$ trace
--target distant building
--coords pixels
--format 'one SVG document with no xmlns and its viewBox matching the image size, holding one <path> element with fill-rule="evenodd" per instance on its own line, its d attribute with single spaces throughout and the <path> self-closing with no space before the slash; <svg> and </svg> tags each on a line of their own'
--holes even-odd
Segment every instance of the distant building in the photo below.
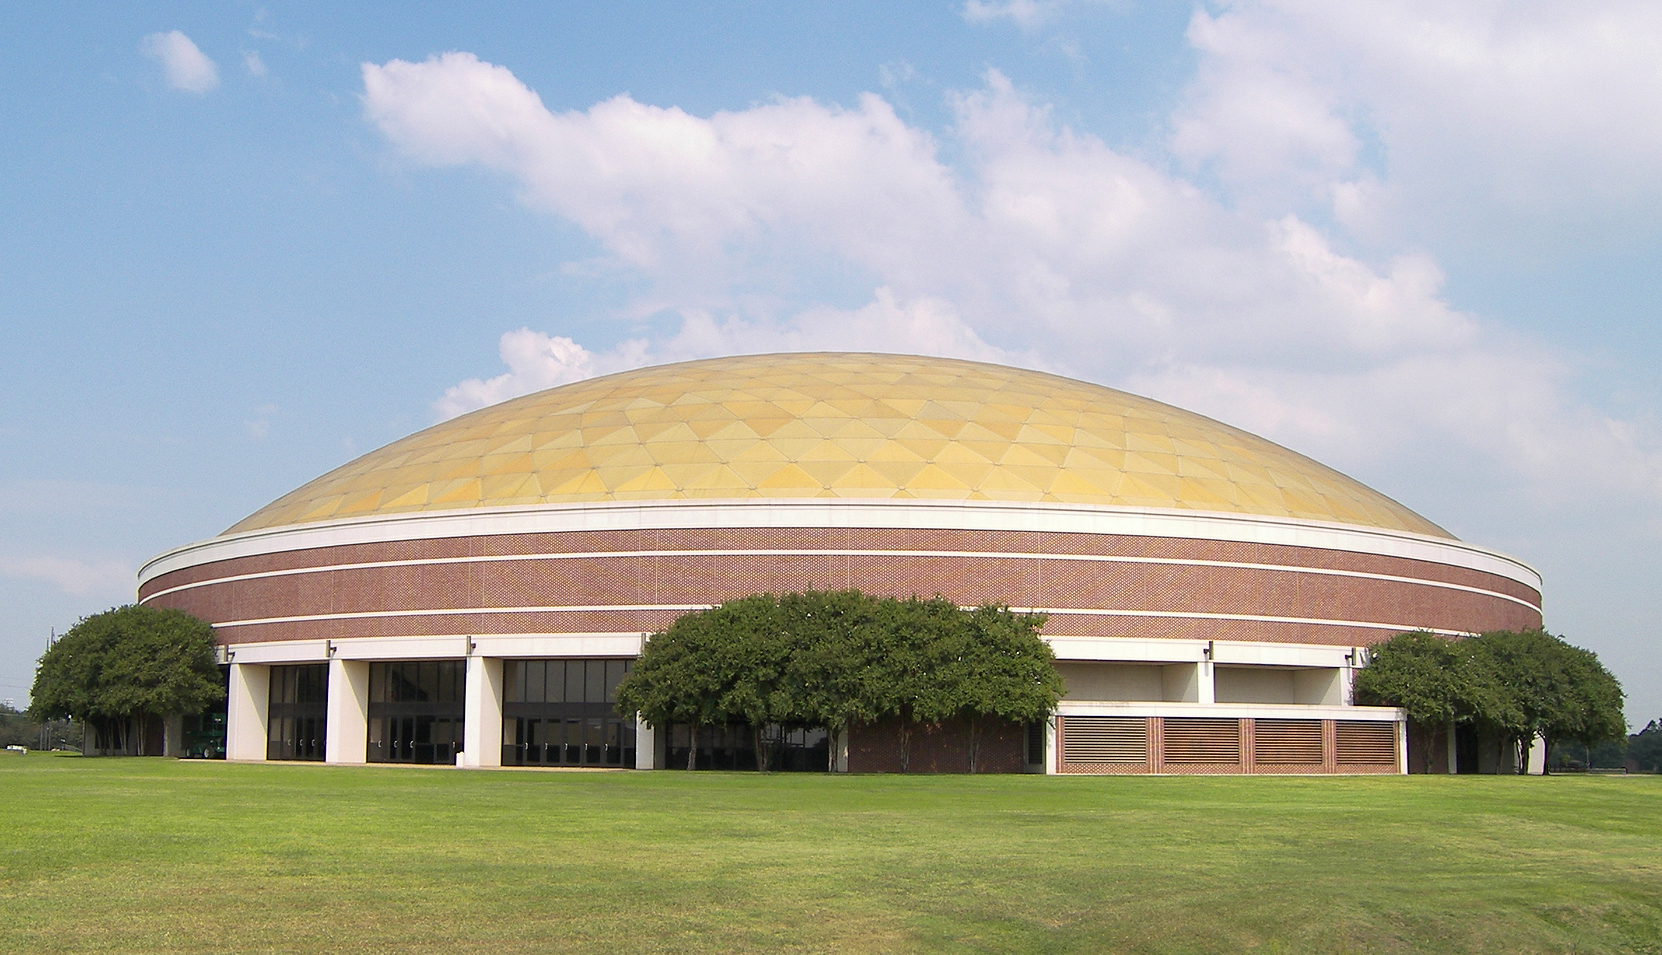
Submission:
<svg viewBox="0 0 1662 955">
<path fill-rule="evenodd" d="M 755 592 L 844 587 L 1042 610 L 1068 693 L 1050 724 L 1003 728 L 983 749 L 983 764 L 1000 770 L 1063 773 L 1394 773 L 1408 768 L 1400 712 L 1353 705 L 1351 677 L 1369 645 L 1411 628 L 1453 633 L 1540 626 L 1540 575 L 1518 560 L 1468 543 L 1353 479 L 1254 435 L 1155 401 L 1039 372 L 948 359 L 822 353 L 725 358 L 642 369 L 542 391 L 448 421 L 365 455 L 277 500 L 215 538 L 161 554 L 141 570 L 141 601 L 188 611 L 214 623 L 231 671 L 227 745 L 230 758 L 638 767 L 685 765 L 688 729 L 648 726 L 615 714 L 608 697 L 648 635 L 687 611 Z M 855 727 L 835 753 L 816 732 L 784 741 L 791 765 L 858 771 L 896 769 L 900 760 L 893 726 Z M 962 734 L 948 726 L 914 734 L 913 769 L 961 768 Z M 702 764 L 737 767 L 754 758 L 747 733 L 716 727 L 698 741 Z"/>
</svg>

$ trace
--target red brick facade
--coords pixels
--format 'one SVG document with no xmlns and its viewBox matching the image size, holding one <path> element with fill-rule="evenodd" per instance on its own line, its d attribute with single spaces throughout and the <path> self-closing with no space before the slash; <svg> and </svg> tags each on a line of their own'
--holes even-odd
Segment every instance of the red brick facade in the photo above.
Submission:
<svg viewBox="0 0 1662 955">
<path fill-rule="evenodd" d="M 1238 640 L 1364 646 L 1404 628 L 1474 631 L 1540 626 L 1539 593 L 1510 578 L 1448 564 L 1322 548 L 1123 535 L 1014 531 L 805 528 L 748 528 L 544 533 L 428 539 L 284 551 L 188 566 L 145 582 L 139 597 L 155 606 L 181 608 L 217 625 L 222 642 L 465 634 L 645 633 L 663 628 L 686 608 L 756 592 L 848 587 L 901 596 L 941 594 L 966 605 L 988 601 L 1053 610 L 1048 635 Z M 1187 616 L 1196 614 L 1283 618 L 1264 620 Z"/>
<path fill-rule="evenodd" d="M 969 771 L 970 727 L 966 720 L 953 720 L 937 725 L 917 724 L 912 727 L 906 771 L 913 773 L 965 773 Z M 890 720 L 873 725 L 852 727 L 848 733 L 848 772 L 898 773 L 902 771 L 900 723 Z M 990 719 L 983 720 L 975 770 L 979 773 L 1021 773 L 1025 767 L 1025 745 L 1023 728 L 1019 723 Z"/>
</svg>

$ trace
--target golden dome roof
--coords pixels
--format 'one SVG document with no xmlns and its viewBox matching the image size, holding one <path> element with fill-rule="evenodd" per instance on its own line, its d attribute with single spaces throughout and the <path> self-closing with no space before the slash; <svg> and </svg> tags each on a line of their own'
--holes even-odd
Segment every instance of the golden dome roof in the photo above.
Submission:
<svg viewBox="0 0 1662 955">
<path fill-rule="evenodd" d="M 950 359 L 872 354 L 812 353 L 720 358 L 638 369 L 522 396 L 442 423 L 370 452 L 282 497 L 229 529 L 229 533 L 320 521 L 401 513 L 537 504 L 685 499 L 876 498 L 1044 502 L 1239 513 L 1355 524 L 1451 538 L 1447 532 L 1399 504 L 1336 471 L 1261 438 L 1191 412 L 1112 389 L 1035 371 Z"/>
</svg>

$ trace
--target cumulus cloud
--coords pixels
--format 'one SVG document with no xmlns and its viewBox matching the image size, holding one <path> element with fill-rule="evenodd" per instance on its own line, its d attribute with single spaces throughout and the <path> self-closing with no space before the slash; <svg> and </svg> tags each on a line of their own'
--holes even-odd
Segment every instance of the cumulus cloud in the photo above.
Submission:
<svg viewBox="0 0 1662 955">
<path fill-rule="evenodd" d="M 49 583 L 70 596 L 99 595 L 130 595 L 134 589 L 134 572 L 126 565 L 114 561 L 89 562 L 73 559 L 46 556 L 42 557 L 0 557 L 0 576 Z"/>
<path fill-rule="evenodd" d="M 182 91 L 203 95 L 220 85 L 219 73 L 215 62 L 201 51 L 189 37 L 180 31 L 175 30 L 164 33 L 152 33 L 141 40 L 141 52 L 161 63 L 169 86 Z"/>
<path fill-rule="evenodd" d="M 695 309 L 684 310 L 678 333 L 660 340 L 630 339 L 598 356 L 569 338 L 523 328 L 502 335 L 498 351 L 508 371 L 491 379 L 469 379 L 447 389 L 432 409 L 441 420 L 514 397 L 586 378 L 649 365 L 721 355 L 834 350 L 861 350 L 941 355 L 989 361 L 1011 361 L 1013 354 L 987 344 L 961 320 L 950 303 L 931 299 L 900 302 L 889 288 L 878 288 L 871 303 L 857 309 L 809 308 L 782 322 L 762 322 Z M 1028 365 L 1041 363 L 1028 355 Z"/>
<path fill-rule="evenodd" d="M 1184 177 L 1062 125 L 995 71 L 981 88 L 955 94 L 951 165 L 932 133 L 905 124 L 884 99 L 867 94 L 849 109 L 797 98 L 702 117 L 617 96 L 582 111 L 554 113 L 507 69 L 453 52 L 418 63 L 364 65 L 365 115 L 406 157 L 435 166 L 477 165 L 509 176 L 525 203 L 577 223 L 646 289 L 624 313 L 673 317 L 673 329 L 597 355 L 566 339 L 522 329 L 503 337 L 504 376 L 461 383 L 440 401 L 439 414 L 632 364 L 737 352 L 829 348 L 927 352 L 1033 364 L 1132 388 L 1255 429 L 1316 456 L 1361 463 L 1419 454 L 1483 458 L 1526 482 L 1552 482 L 1549 462 L 1572 454 L 1604 487 L 1657 491 L 1662 464 L 1637 430 L 1604 420 L 1571 397 L 1572 362 L 1449 305 L 1436 261 L 1413 251 L 1366 261 L 1340 251 L 1314 219 L 1296 213 L 1221 202 Z M 1314 182 L 1355 164 L 1359 146 L 1324 120 L 1338 108 L 1317 96 L 1303 103 L 1268 82 L 1248 100 L 1289 103 L 1262 152 L 1240 159 L 1242 170 L 1304 164 Z M 831 307 L 800 292 L 828 274 L 864 291 L 865 304 Z M 1199 155 L 1207 148 L 1198 126 L 1189 132 Z"/>
<path fill-rule="evenodd" d="M 1662 204 L 1662 180 L 1654 174 L 1662 160 L 1662 69 L 1662 8 L 1646 0 L 1593 0 L 1587 3 L 1439 3 L 1432 0 L 1364 0 L 1338 5 L 1306 0 L 1244 0 L 1194 14 L 1187 35 L 1200 56 L 1200 67 L 1170 125 L 1175 154 L 1229 183 L 1239 199 L 1263 205 L 1317 203 L 1358 234 L 1380 237 L 1422 236 L 1430 230 L 1515 234 L 1552 250 L 1653 233 Z"/>
<path fill-rule="evenodd" d="M 600 359 L 568 337 L 552 336 L 526 328 L 502 334 L 499 343 L 499 354 L 508 371 L 491 379 L 469 379 L 449 388 L 434 405 L 434 411 L 442 420 L 514 397 L 608 372 L 636 366 L 645 362 L 633 361 L 635 350 L 627 345 Z"/>
</svg>

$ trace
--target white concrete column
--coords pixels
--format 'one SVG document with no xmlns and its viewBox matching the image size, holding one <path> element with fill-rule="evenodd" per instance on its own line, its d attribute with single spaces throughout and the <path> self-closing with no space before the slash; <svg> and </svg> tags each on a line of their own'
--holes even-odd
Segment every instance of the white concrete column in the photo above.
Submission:
<svg viewBox="0 0 1662 955">
<path fill-rule="evenodd" d="M 636 714 L 635 721 L 636 758 L 635 768 L 644 770 L 662 769 L 657 760 L 658 748 L 656 744 L 656 734 L 654 728 L 643 720 Z"/>
<path fill-rule="evenodd" d="M 1057 731 L 1060 717 L 1053 712 L 1046 722 L 1045 757 L 1044 773 L 1048 775 L 1054 775 L 1059 773 L 1059 755 L 1057 747 L 1058 739 Z"/>
<path fill-rule="evenodd" d="M 267 756 L 268 722 L 270 682 L 269 667 L 264 665 L 231 663 L 230 672 L 226 745 L 227 759 L 264 761 Z"/>
<path fill-rule="evenodd" d="M 469 656 L 467 660 L 464 717 L 464 738 L 460 764 L 468 768 L 501 767 L 504 686 L 503 677 L 503 660 L 496 658 Z"/>
<path fill-rule="evenodd" d="M 1447 774 L 1456 775 L 1459 771 L 1457 749 L 1457 724 L 1452 721 L 1447 725 L 1446 738 L 1446 752 Z"/>
<path fill-rule="evenodd" d="M 1342 672 L 1342 705 L 1355 705 L 1355 691 L 1354 687 L 1356 673 L 1366 662 L 1366 652 L 1364 648 L 1352 647 L 1350 652 L 1345 657 L 1346 662 Z"/>
<path fill-rule="evenodd" d="M 325 747 L 326 762 L 336 764 L 364 764 L 367 760 L 369 674 L 370 664 L 366 661 L 330 659 L 328 665 Z"/>
<path fill-rule="evenodd" d="M 1394 723 L 1397 739 L 1397 773 L 1403 775 L 1407 775 L 1409 771 L 1408 762 L 1408 744 L 1407 729 L 1408 725 L 1406 715 L 1404 714 Z"/>
<path fill-rule="evenodd" d="M 1547 747 L 1544 737 L 1537 735 L 1530 741 L 1526 759 L 1526 770 L 1528 774 L 1537 775 L 1544 775 L 1547 755 Z"/>
<path fill-rule="evenodd" d="M 1208 659 L 1197 664 L 1198 688 L 1196 702 L 1209 705 L 1215 704 L 1215 690 L 1214 663 Z"/>
</svg>

